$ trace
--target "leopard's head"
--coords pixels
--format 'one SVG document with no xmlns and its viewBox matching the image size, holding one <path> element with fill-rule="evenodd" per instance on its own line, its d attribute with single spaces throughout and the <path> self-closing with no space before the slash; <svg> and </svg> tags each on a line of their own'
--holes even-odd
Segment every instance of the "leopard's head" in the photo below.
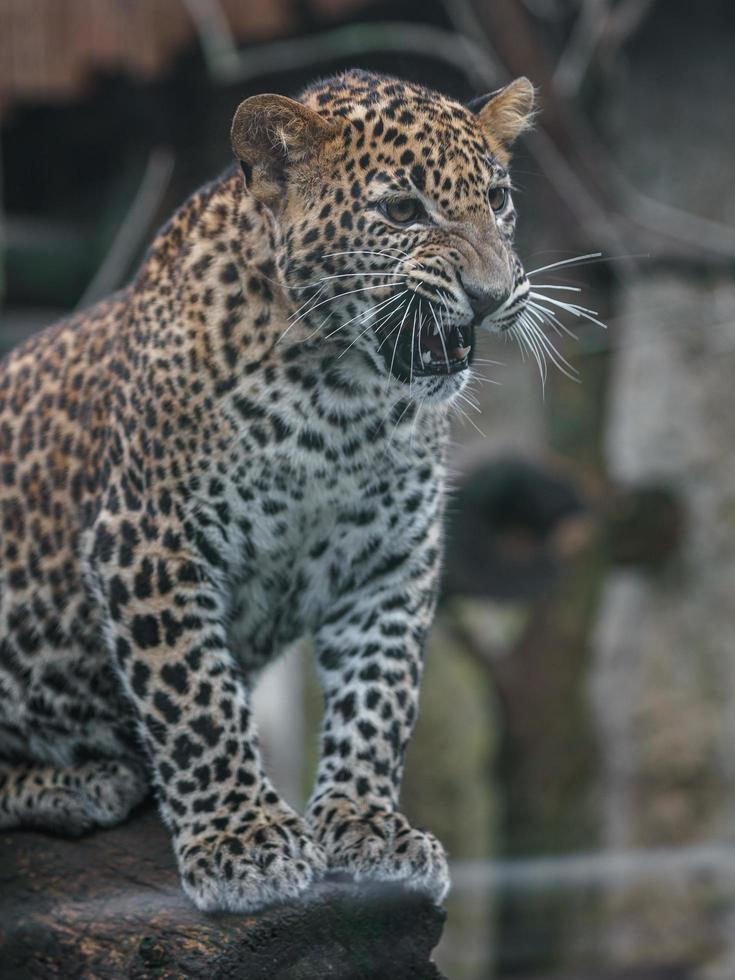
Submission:
<svg viewBox="0 0 735 980">
<path fill-rule="evenodd" d="M 241 162 L 250 193 L 270 210 L 277 230 L 279 271 L 291 314 L 290 322 L 332 348 L 346 369 L 392 378 L 418 399 L 445 399 L 462 390 L 474 357 L 476 328 L 481 325 L 502 330 L 512 327 L 527 301 L 528 282 L 512 244 L 516 218 L 508 171 L 509 147 L 532 120 L 535 90 L 525 77 L 467 106 L 417 85 L 362 71 L 351 71 L 308 88 L 296 102 L 278 95 L 254 96 L 239 105 L 232 128 L 233 149 Z"/>
</svg>

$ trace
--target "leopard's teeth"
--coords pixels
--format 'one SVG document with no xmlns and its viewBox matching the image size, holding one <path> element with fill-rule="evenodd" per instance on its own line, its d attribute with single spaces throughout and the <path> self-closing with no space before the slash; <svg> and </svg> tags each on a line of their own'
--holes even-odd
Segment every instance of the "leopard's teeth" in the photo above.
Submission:
<svg viewBox="0 0 735 980">
<path fill-rule="evenodd" d="M 432 356 L 430 351 L 422 351 L 421 356 L 422 361 L 424 364 L 428 364 L 431 362 Z"/>
<path fill-rule="evenodd" d="M 462 347 L 456 348 L 455 353 L 456 358 L 461 360 L 467 357 L 471 351 L 471 346 L 466 347 Z"/>
</svg>

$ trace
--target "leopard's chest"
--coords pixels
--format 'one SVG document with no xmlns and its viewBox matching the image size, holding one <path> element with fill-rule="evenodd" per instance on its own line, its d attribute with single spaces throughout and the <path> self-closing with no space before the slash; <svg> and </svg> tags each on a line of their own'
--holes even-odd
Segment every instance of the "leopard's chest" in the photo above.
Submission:
<svg viewBox="0 0 735 980">
<path fill-rule="evenodd" d="M 244 563 L 232 586 L 231 607 L 231 627 L 234 649 L 244 664 L 258 667 L 296 639 L 313 629 L 327 606 L 344 570 L 346 557 L 345 550 L 338 542 L 338 533 L 334 515 L 315 509 L 306 516 L 296 508 L 289 508 L 273 534 L 261 527 L 256 553 L 251 560 Z"/>
<path fill-rule="evenodd" d="M 289 465 L 270 467 L 249 473 L 246 479 L 232 490 L 236 532 L 231 537 L 231 564 L 238 569 L 232 578 L 231 629 L 234 649 L 246 667 L 259 667 L 295 639 L 314 630 L 330 608 L 344 596 L 359 589 L 372 564 L 379 563 L 409 531 L 417 516 L 405 512 L 404 499 L 411 481 L 410 466 L 399 479 L 394 469 L 372 458 L 363 465 L 332 466 L 327 473 L 318 474 Z"/>
</svg>

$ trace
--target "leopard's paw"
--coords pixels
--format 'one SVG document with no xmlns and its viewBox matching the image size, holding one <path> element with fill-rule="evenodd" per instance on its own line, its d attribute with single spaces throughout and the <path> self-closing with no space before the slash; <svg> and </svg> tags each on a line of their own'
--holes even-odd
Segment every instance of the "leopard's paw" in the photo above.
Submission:
<svg viewBox="0 0 735 980">
<path fill-rule="evenodd" d="M 347 872 L 357 880 L 400 881 L 410 888 L 426 893 L 439 905 L 449 892 L 450 880 L 447 859 L 443 847 L 434 835 L 427 831 L 412 828 L 402 813 L 372 807 L 363 813 L 356 813 L 353 807 L 344 808 L 337 805 L 336 812 L 329 818 L 330 808 L 328 804 L 322 812 L 324 818 L 316 824 L 317 838 L 327 851 L 329 870 Z"/>
<path fill-rule="evenodd" d="M 112 827 L 123 821 L 128 815 L 149 793 L 149 783 L 141 768 L 121 762 L 111 761 L 92 765 L 80 782 L 80 796 L 87 816 L 93 826 L 102 827 Z"/>
<path fill-rule="evenodd" d="M 295 816 L 286 822 L 274 822 L 265 815 L 237 831 L 204 833 L 195 837 L 178 838 L 176 847 L 183 888 L 197 907 L 206 911 L 252 912 L 271 904 L 295 898 L 306 890 L 323 875 L 326 869 L 326 856 L 321 846 L 314 842 L 310 831 L 302 820 Z"/>
<path fill-rule="evenodd" d="M 14 796 L 6 803 L 5 810 L 11 812 L 6 822 L 0 817 L 0 826 L 29 826 L 72 837 L 80 836 L 98 827 L 111 827 L 125 820 L 131 810 L 141 802 L 150 790 L 144 771 L 137 764 L 120 761 L 96 761 L 73 767 L 33 766 L 24 768 L 10 784 Z M 9 802 L 16 813 L 14 821 Z"/>
</svg>

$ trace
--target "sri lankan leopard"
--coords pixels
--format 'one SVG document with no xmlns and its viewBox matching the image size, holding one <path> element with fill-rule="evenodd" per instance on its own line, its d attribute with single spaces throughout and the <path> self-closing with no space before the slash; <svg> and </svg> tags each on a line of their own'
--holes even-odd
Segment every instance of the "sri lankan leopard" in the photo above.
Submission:
<svg viewBox="0 0 735 980">
<path fill-rule="evenodd" d="M 446 855 L 433 834 L 412 828 L 397 808 L 403 756 L 417 713 L 423 649 L 437 600 L 449 409 L 471 375 L 477 325 L 509 328 L 527 303 L 528 282 L 512 245 L 515 217 L 508 175 L 509 146 L 533 118 L 534 89 L 523 77 L 467 107 L 415 84 L 354 69 L 307 88 L 296 101 L 275 94 L 250 97 L 238 107 L 230 134 L 237 164 L 189 198 L 158 234 L 132 283 L 105 301 L 47 329 L 10 354 L 0 369 L 0 828 L 30 825 L 73 834 L 116 824 L 153 788 L 170 831 L 184 890 L 201 909 L 251 910 L 298 894 L 329 869 L 364 878 L 401 880 L 441 901 L 449 886 Z M 260 669 L 291 641 L 312 634 L 325 701 L 318 780 L 303 817 L 283 802 L 262 767 L 251 712 L 251 689 Z"/>
</svg>

